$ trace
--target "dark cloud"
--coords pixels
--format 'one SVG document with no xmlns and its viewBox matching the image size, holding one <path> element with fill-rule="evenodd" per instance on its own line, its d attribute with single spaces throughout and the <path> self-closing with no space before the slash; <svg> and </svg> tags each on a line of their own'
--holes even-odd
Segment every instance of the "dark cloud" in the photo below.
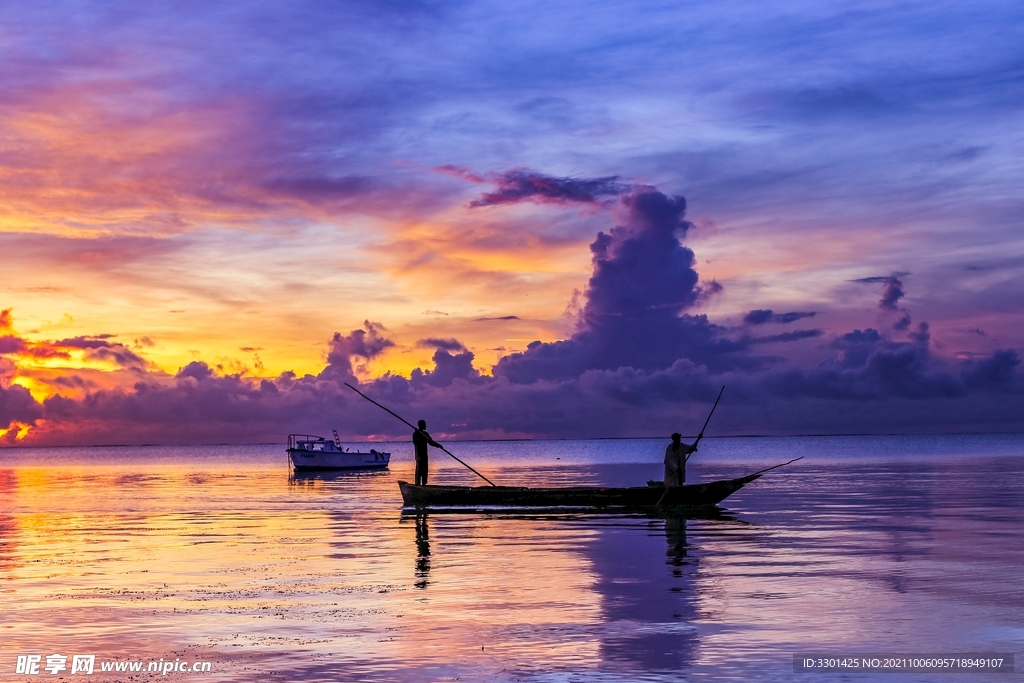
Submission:
<svg viewBox="0 0 1024 683">
<path fill-rule="evenodd" d="M 108 341 L 114 335 L 99 335 L 95 336 L 82 336 L 61 340 L 53 343 L 52 346 L 58 349 L 73 349 L 84 350 L 87 358 L 112 362 L 122 367 L 140 369 L 146 367 L 147 363 L 143 358 L 122 344 Z"/>
<path fill-rule="evenodd" d="M 468 351 L 463 351 L 454 355 L 444 348 L 438 348 L 432 357 L 435 365 L 433 370 L 424 371 L 418 368 L 412 371 L 410 382 L 411 386 L 427 385 L 435 387 L 447 387 L 457 380 L 473 383 L 482 381 L 479 372 L 471 365 L 475 355 Z"/>
<path fill-rule="evenodd" d="M 803 330 L 757 337 L 750 337 L 744 338 L 745 342 L 750 345 L 770 343 L 788 342 L 819 337 L 823 335 L 823 330 L 816 329 L 810 330 Z"/>
<path fill-rule="evenodd" d="M 870 284 L 874 284 L 879 283 L 883 284 L 883 294 L 879 301 L 879 308 L 884 311 L 895 311 L 899 310 L 897 302 L 906 295 L 903 289 L 903 284 L 900 278 L 910 274 L 901 272 L 890 276 L 875 276 L 862 278 L 851 280 L 851 282 Z"/>
<path fill-rule="evenodd" d="M 751 325 L 758 325 L 771 322 L 774 323 L 786 324 L 794 322 L 801 319 L 813 317 L 818 314 L 815 312 L 790 312 L 779 314 L 774 313 L 771 309 L 755 309 L 746 314 L 743 319 L 743 323 Z"/>
<path fill-rule="evenodd" d="M 771 309 L 755 309 L 746 314 L 743 319 L 743 322 L 747 324 L 757 325 L 766 323 L 772 320 L 773 312 Z"/>
<path fill-rule="evenodd" d="M 175 377 L 179 379 L 191 378 L 198 381 L 202 381 L 211 378 L 214 374 L 211 368 L 205 362 L 199 361 L 194 361 L 179 370 Z"/>
<path fill-rule="evenodd" d="M 511 315 L 506 316 L 492 317 L 485 317 L 474 319 L 473 322 L 501 321 L 520 320 L 519 316 Z"/>
<path fill-rule="evenodd" d="M 881 401 L 895 399 L 907 399 L 928 403 L 940 415 L 956 424 L 965 418 L 957 412 L 971 413 L 978 420 L 977 406 L 949 402 L 956 399 L 972 403 L 971 392 L 978 389 L 1018 393 L 1024 392 L 1024 386 L 1016 371 L 1020 363 L 1017 351 L 1010 349 L 998 350 L 986 358 L 962 363 L 959 369 L 933 356 L 929 348 L 930 337 L 928 323 L 920 323 L 909 342 L 896 342 L 887 339 L 874 329 L 856 330 L 834 340 L 832 347 L 841 351 L 839 357 L 810 370 L 790 369 L 769 374 L 762 384 L 774 394 L 796 401 L 811 398 L 839 401 Z M 1024 417 L 1021 407 L 1007 411 L 1004 405 L 997 410 L 1003 418 L 1016 413 L 1018 421 Z M 888 416 L 876 416 L 879 422 L 898 426 L 899 414 Z"/>
<path fill-rule="evenodd" d="M 24 340 L 19 337 L 12 335 L 7 335 L 3 336 L 0 336 L 0 354 L 6 354 L 23 353 L 26 349 L 26 344 Z"/>
<path fill-rule="evenodd" d="M 465 346 L 460 342 L 453 338 L 447 339 L 430 337 L 421 339 L 416 342 L 417 346 L 439 349 L 451 352 L 461 352 L 466 350 Z"/>
<path fill-rule="evenodd" d="M 49 380 L 54 385 L 64 388 L 86 390 L 96 388 L 96 383 L 78 375 L 62 375 Z"/>
<path fill-rule="evenodd" d="M 0 383 L 0 429 L 7 429 L 18 423 L 33 425 L 43 414 L 42 406 L 35 400 L 27 389 L 18 385 L 4 386 Z M 8 435 L 13 438 L 14 434 Z"/>
<path fill-rule="evenodd" d="M 631 191 L 632 187 L 620 182 L 618 176 L 586 179 L 580 178 L 554 177 L 526 170 L 513 170 L 502 174 L 492 176 L 488 179 L 499 187 L 495 192 L 487 193 L 470 203 L 471 207 L 490 206 L 528 201 L 559 203 L 575 202 L 592 203 L 603 197 L 615 197 Z"/>
<path fill-rule="evenodd" d="M 917 343 L 888 341 L 870 329 L 863 332 L 858 330 L 837 340 L 836 346 L 844 350 L 843 355 L 812 370 L 793 369 L 768 376 L 765 380 L 765 386 L 778 395 L 789 399 L 812 398 L 839 400 L 864 400 L 894 397 L 917 399 L 930 399 L 963 397 L 967 391 L 960 379 L 933 361 L 926 346 Z"/>
<path fill-rule="evenodd" d="M 918 329 L 908 335 L 912 341 L 920 345 L 927 347 L 930 341 L 931 337 L 929 329 L 929 324 L 926 322 L 922 322 L 918 324 Z"/>
<path fill-rule="evenodd" d="M 580 312 L 577 330 L 568 340 L 551 343 L 532 342 L 525 351 L 501 358 L 493 373 L 517 383 L 530 383 L 538 380 L 577 377 L 587 370 L 628 367 L 645 370 L 664 369 L 681 357 L 721 369 L 743 360 L 738 355 L 746 346 L 726 338 L 723 331 L 701 315 L 682 315 L 702 296 L 693 253 L 679 242 L 692 225 L 684 219 L 686 203 L 682 196 L 671 197 L 647 188 L 620 199 L 628 217 L 625 224 L 599 234 L 591 246 L 593 273 L 584 294 L 587 301 Z"/>
<path fill-rule="evenodd" d="M 339 333 L 335 333 L 330 343 L 330 349 L 328 355 L 328 366 L 323 372 L 345 378 L 353 378 L 352 357 L 359 357 L 368 360 L 380 355 L 385 349 L 394 346 L 394 342 L 384 337 L 382 333 L 385 329 L 383 325 L 366 320 L 364 324 L 365 329 L 352 330 L 349 335 L 343 336 Z"/>
<path fill-rule="evenodd" d="M 69 358 L 71 350 L 82 351 L 86 358 L 111 362 L 125 368 L 142 369 L 148 365 L 144 359 L 122 344 L 108 341 L 111 335 L 100 335 L 92 337 L 77 337 L 51 342 L 31 342 L 15 335 L 0 336 L 0 354 L 22 354 L 42 358 Z M 9 323 L 6 329 L 11 329 Z"/>
<path fill-rule="evenodd" d="M 1013 349 L 999 349 L 987 358 L 966 363 L 963 372 L 963 380 L 969 387 L 976 388 L 1000 389 L 1015 388 L 1019 393 L 1021 386 L 1013 387 L 1017 380 L 1017 369 L 1021 363 L 1018 353 Z"/>
<path fill-rule="evenodd" d="M 773 321 L 778 323 L 787 324 L 801 319 L 813 317 L 818 314 L 815 312 L 788 312 L 786 313 L 774 315 Z"/>
<path fill-rule="evenodd" d="M 892 278 L 886 281 L 882 296 L 879 302 L 879 307 L 883 310 L 896 311 L 898 308 L 897 303 L 905 294 L 902 288 L 902 282 L 896 278 Z"/>
</svg>

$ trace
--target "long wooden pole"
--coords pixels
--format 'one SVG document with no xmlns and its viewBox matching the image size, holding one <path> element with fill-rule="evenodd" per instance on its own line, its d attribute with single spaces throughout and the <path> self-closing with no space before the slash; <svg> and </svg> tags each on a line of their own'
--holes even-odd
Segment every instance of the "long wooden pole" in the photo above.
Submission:
<svg viewBox="0 0 1024 683">
<path fill-rule="evenodd" d="M 783 463 L 761 470 L 753 474 L 759 475 L 772 470 L 779 468 L 797 461 L 803 459 L 804 455 Z M 752 476 L 751 474 L 747 476 Z"/>
<path fill-rule="evenodd" d="M 717 406 L 724 391 L 725 386 L 723 385 L 717 398 L 715 403 L 698 436 L 693 445 L 696 446 L 699 441 L 703 436 L 705 430 Z"/>
<path fill-rule="evenodd" d="M 345 385 L 354 391 L 368 401 L 376 405 L 401 421 L 410 427 L 415 431 L 421 431 L 416 427 L 396 413 L 367 396 L 346 381 Z M 483 479 L 492 486 L 496 486 L 493 482 L 439 444 L 438 445 L 439 448 L 458 462 Z"/>
</svg>

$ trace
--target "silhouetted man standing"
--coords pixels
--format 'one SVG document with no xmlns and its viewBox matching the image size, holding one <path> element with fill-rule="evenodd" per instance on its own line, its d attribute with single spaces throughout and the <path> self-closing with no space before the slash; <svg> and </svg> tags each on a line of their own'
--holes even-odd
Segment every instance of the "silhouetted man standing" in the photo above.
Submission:
<svg viewBox="0 0 1024 683">
<path fill-rule="evenodd" d="M 428 476 L 428 445 L 441 448 L 441 445 L 434 441 L 426 430 L 426 421 L 422 419 L 418 421 L 418 429 L 413 432 L 412 438 L 414 446 L 415 458 L 415 485 L 426 485 Z"/>
<path fill-rule="evenodd" d="M 681 486 L 685 484 L 686 477 L 685 470 L 686 463 L 690 455 L 697 450 L 696 442 L 692 445 L 681 443 L 681 434 L 674 432 L 671 436 L 673 442 L 667 446 L 664 462 L 665 470 L 664 481 L 665 487 Z"/>
</svg>

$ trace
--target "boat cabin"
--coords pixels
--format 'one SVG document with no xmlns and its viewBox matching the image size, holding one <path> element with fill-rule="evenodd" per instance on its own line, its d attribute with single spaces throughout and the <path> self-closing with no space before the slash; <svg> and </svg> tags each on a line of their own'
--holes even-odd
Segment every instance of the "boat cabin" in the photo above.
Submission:
<svg viewBox="0 0 1024 683">
<path fill-rule="evenodd" d="M 290 434 L 288 437 L 288 450 L 334 453 L 344 452 L 339 443 L 333 440 L 329 440 L 324 437 L 312 435 Z"/>
</svg>

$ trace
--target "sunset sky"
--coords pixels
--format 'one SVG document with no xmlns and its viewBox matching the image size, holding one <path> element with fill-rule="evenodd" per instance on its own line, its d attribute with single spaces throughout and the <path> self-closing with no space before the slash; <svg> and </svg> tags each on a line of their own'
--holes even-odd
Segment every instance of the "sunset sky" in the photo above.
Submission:
<svg viewBox="0 0 1024 683">
<path fill-rule="evenodd" d="M 1003 2 L 628 2 L 298 2 L 284 3 L 17 2 L 5 5 L 0 32 L 0 442 L 5 444 L 234 443 L 281 441 L 290 432 L 341 433 L 348 438 L 393 438 L 408 430 L 343 387 L 349 381 L 446 438 L 654 436 L 696 432 L 720 386 L 728 387 L 715 424 L 720 434 L 1020 431 L 1024 422 L 1024 6 Z"/>
</svg>

